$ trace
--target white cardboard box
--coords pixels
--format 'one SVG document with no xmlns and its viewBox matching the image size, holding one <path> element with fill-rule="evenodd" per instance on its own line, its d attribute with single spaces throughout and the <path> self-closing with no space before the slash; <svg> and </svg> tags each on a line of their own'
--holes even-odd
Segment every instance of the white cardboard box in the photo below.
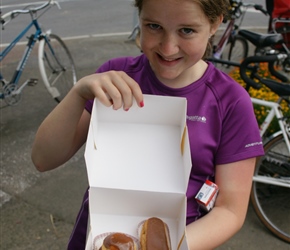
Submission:
<svg viewBox="0 0 290 250">
<path fill-rule="evenodd" d="M 139 238 L 137 234 L 137 228 L 140 223 L 150 217 L 158 217 L 168 224 L 170 232 L 171 241 L 173 250 L 188 250 L 185 234 L 186 214 L 186 193 L 191 166 L 191 161 L 188 137 L 186 126 L 186 98 L 144 95 L 145 106 L 141 109 L 135 104 L 129 111 L 119 110 L 114 110 L 103 105 L 96 99 L 94 103 L 86 146 L 85 155 L 89 185 L 89 209 L 90 223 L 86 249 L 92 249 L 93 239 L 98 235 L 108 232 L 123 232 Z"/>
</svg>

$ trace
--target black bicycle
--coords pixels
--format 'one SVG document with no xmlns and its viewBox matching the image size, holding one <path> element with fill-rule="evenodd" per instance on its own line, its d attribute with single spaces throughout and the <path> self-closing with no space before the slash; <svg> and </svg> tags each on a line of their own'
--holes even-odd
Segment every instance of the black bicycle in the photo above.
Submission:
<svg viewBox="0 0 290 250">
<path fill-rule="evenodd" d="M 259 59 L 265 56 L 266 58 L 270 58 L 266 56 L 274 56 L 273 59 L 277 58 L 277 60 L 272 60 L 268 61 L 268 69 L 270 73 L 281 81 L 286 83 L 290 83 L 289 71 L 290 73 L 290 51 L 285 44 L 285 41 L 283 35 L 279 33 L 269 34 L 262 34 L 254 32 L 247 30 L 240 30 L 239 35 L 243 37 L 253 44 L 255 47 L 254 55 L 257 55 Z M 282 49 L 273 49 L 279 45 Z M 244 59 L 247 60 L 251 60 L 252 57 Z M 255 84 L 252 81 L 252 88 Z M 240 67 L 240 64 L 235 65 Z M 256 89 L 259 86 L 256 84 Z M 254 71 L 253 70 L 252 75 Z"/>
<path fill-rule="evenodd" d="M 261 12 L 266 15 L 268 15 L 267 11 L 260 5 L 252 3 L 245 3 L 242 1 L 231 0 L 231 8 L 229 14 L 230 17 L 229 20 L 224 20 L 224 23 L 228 23 L 226 27 L 220 38 L 216 41 L 213 37 L 211 54 L 206 58 L 209 61 L 213 62 L 216 66 L 222 70 L 225 70 L 232 66 L 238 66 L 243 59 L 247 57 L 249 49 L 248 42 L 244 37 L 240 36 L 238 32 L 242 24 L 244 17 L 246 13 L 249 8 L 253 8 Z"/>
</svg>

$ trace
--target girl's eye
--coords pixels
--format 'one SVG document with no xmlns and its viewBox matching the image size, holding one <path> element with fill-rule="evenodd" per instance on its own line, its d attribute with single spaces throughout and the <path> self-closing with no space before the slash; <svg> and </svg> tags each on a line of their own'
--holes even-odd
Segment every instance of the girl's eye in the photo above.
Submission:
<svg viewBox="0 0 290 250">
<path fill-rule="evenodd" d="M 181 33 L 183 33 L 185 35 L 189 35 L 195 32 L 194 31 L 194 30 L 190 28 L 183 28 L 182 30 L 181 28 Z"/>
<path fill-rule="evenodd" d="M 156 30 L 161 28 L 161 26 L 157 24 L 148 24 L 148 25 L 152 30 Z"/>
</svg>

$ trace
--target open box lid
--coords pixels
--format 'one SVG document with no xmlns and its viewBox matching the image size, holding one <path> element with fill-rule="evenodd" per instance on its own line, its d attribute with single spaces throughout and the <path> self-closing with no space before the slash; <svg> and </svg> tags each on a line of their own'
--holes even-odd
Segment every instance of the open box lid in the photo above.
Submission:
<svg viewBox="0 0 290 250">
<path fill-rule="evenodd" d="M 186 98 L 143 95 L 145 107 L 139 108 L 135 102 L 130 111 L 114 110 L 103 105 L 96 99 L 93 106 L 85 153 L 85 157 L 90 188 L 89 191 L 90 231 L 86 249 L 91 249 L 95 238 L 105 232 L 120 231 L 138 237 L 136 230 L 139 223 L 154 215 L 164 220 L 169 227 L 172 245 L 173 249 L 188 250 L 185 234 L 186 214 L 186 193 L 191 165 L 191 158 L 186 123 Z"/>
<path fill-rule="evenodd" d="M 90 188 L 95 187 L 115 189 L 147 191 L 173 193 L 186 193 L 191 165 L 191 161 L 188 137 L 186 126 L 186 99 L 178 97 L 168 97 L 162 96 L 144 95 L 144 107 L 140 109 L 135 102 L 133 106 L 128 112 L 122 109 L 116 110 L 106 107 L 96 99 L 94 101 L 85 153 L 85 157 Z"/>
</svg>

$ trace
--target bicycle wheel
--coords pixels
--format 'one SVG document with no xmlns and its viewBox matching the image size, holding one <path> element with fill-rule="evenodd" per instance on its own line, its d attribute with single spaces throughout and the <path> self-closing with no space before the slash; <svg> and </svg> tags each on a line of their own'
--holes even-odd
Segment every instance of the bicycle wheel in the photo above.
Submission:
<svg viewBox="0 0 290 250">
<path fill-rule="evenodd" d="M 258 217 L 267 228 L 278 237 L 286 242 L 290 242 L 290 186 L 290 158 L 288 148 L 282 135 L 278 135 L 270 140 L 264 145 L 265 155 L 257 160 L 252 189 L 251 194 L 251 200 L 254 209 Z M 268 181 L 268 183 L 256 180 L 255 178 L 263 178 Z"/>
<path fill-rule="evenodd" d="M 77 79 L 76 74 L 75 66 L 70 52 L 65 44 L 60 37 L 54 34 L 50 34 L 49 36 L 45 36 L 40 42 L 39 47 L 39 66 L 41 75 L 45 85 L 48 90 L 54 99 L 59 103 L 69 91 L 76 82 Z"/>
<path fill-rule="evenodd" d="M 231 38 L 230 39 L 222 55 L 228 60 L 234 62 L 239 63 L 248 56 L 248 44 L 245 38 L 242 37 L 238 35 L 237 35 Z"/>
<path fill-rule="evenodd" d="M 247 57 L 248 53 L 248 44 L 245 38 L 242 37 L 238 35 L 236 35 L 232 37 L 231 36 L 221 55 L 221 59 L 232 62 L 237 63 L 241 63 L 242 60 Z M 227 73 L 229 72 L 229 70 L 232 66 L 225 64 L 217 63 L 216 66 L 223 71 Z"/>
</svg>

